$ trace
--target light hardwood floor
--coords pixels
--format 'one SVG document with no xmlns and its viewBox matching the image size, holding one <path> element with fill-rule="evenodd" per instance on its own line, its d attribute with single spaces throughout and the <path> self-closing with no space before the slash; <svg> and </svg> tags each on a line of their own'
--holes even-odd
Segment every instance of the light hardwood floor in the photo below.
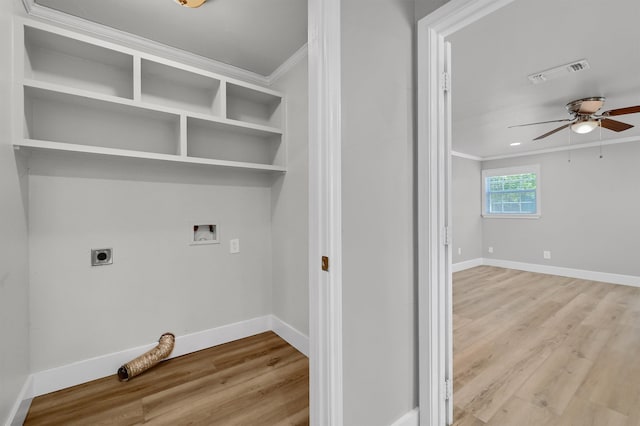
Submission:
<svg viewBox="0 0 640 426">
<path fill-rule="evenodd" d="M 458 426 L 640 426 L 640 288 L 484 266 L 455 273 L 453 282 L 454 354 L 454 422 Z"/>
<path fill-rule="evenodd" d="M 166 361 L 127 382 L 119 382 L 116 375 L 105 378 L 35 398 L 24 425 L 140 425 L 307 425 L 309 392 L 308 359 L 272 332 L 268 332 Z"/>
</svg>

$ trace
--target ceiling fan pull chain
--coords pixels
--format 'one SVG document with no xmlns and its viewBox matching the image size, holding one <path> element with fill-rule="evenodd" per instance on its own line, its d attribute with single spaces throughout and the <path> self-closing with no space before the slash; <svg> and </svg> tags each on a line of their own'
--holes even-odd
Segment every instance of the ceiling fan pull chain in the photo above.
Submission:
<svg viewBox="0 0 640 426">
<path fill-rule="evenodd" d="M 599 124 L 599 129 L 600 147 L 599 146 L 600 153 L 599 158 L 601 159 L 603 158 L 602 149 L 602 126 L 600 121 Z"/>
<path fill-rule="evenodd" d="M 569 137 L 568 155 L 568 163 L 571 163 L 571 153 L 572 149 L 571 146 L 571 135 L 572 131 L 570 125 L 568 128 L 567 126 Z"/>
</svg>

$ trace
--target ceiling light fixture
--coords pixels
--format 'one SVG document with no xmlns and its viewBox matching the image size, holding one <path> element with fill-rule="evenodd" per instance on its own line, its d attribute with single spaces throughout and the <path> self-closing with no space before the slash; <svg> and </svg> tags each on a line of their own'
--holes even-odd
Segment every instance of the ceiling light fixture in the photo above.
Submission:
<svg viewBox="0 0 640 426">
<path fill-rule="evenodd" d="M 519 142 L 514 142 L 509 145 L 511 146 L 518 146 L 522 144 Z"/>
<path fill-rule="evenodd" d="M 590 117 L 583 117 L 571 125 L 571 130 L 576 133 L 580 134 L 584 134 L 588 133 L 592 131 L 599 126 L 599 121 L 594 119 Z"/>
<path fill-rule="evenodd" d="M 207 1 L 205 0 L 175 0 L 175 2 L 183 6 L 191 8 L 195 8 L 199 7 Z"/>
</svg>

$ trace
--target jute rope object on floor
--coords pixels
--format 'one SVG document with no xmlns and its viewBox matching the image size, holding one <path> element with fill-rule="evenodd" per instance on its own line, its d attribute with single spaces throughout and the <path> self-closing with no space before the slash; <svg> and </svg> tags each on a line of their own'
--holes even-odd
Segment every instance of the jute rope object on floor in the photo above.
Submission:
<svg viewBox="0 0 640 426">
<path fill-rule="evenodd" d="M 120 381 L 126 381 L 140 374 L 158 364 L 160 361 L 169 356 L 173 349 L 175 341 L 175 336 L 171 333 L 164 333 L 160 338 L 157 346 L 140 356 L 120 367 L 117 373 Z"/>
</svg>

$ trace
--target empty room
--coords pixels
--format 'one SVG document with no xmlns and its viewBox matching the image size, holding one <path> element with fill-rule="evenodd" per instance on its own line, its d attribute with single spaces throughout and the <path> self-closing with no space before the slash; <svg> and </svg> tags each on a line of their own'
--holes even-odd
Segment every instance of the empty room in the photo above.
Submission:
<svg viewBox="0 0 640 426">
<path fill-rule="evenodd" d="M 451 159 L 453 308 L 453 421 L 458 425 L 640 425 L 640 365 L 636 356 L 640 349 L 640 270 L 638 261 L 640 156 L 640 53 L 638 49 L 640 6 L 634 1 L 616 1 L 616 6 L 595 2 L 528 2 L 515 0 L 454 33 L 446 39 L 451 43 L 452 155 Z"/>
</svg>

